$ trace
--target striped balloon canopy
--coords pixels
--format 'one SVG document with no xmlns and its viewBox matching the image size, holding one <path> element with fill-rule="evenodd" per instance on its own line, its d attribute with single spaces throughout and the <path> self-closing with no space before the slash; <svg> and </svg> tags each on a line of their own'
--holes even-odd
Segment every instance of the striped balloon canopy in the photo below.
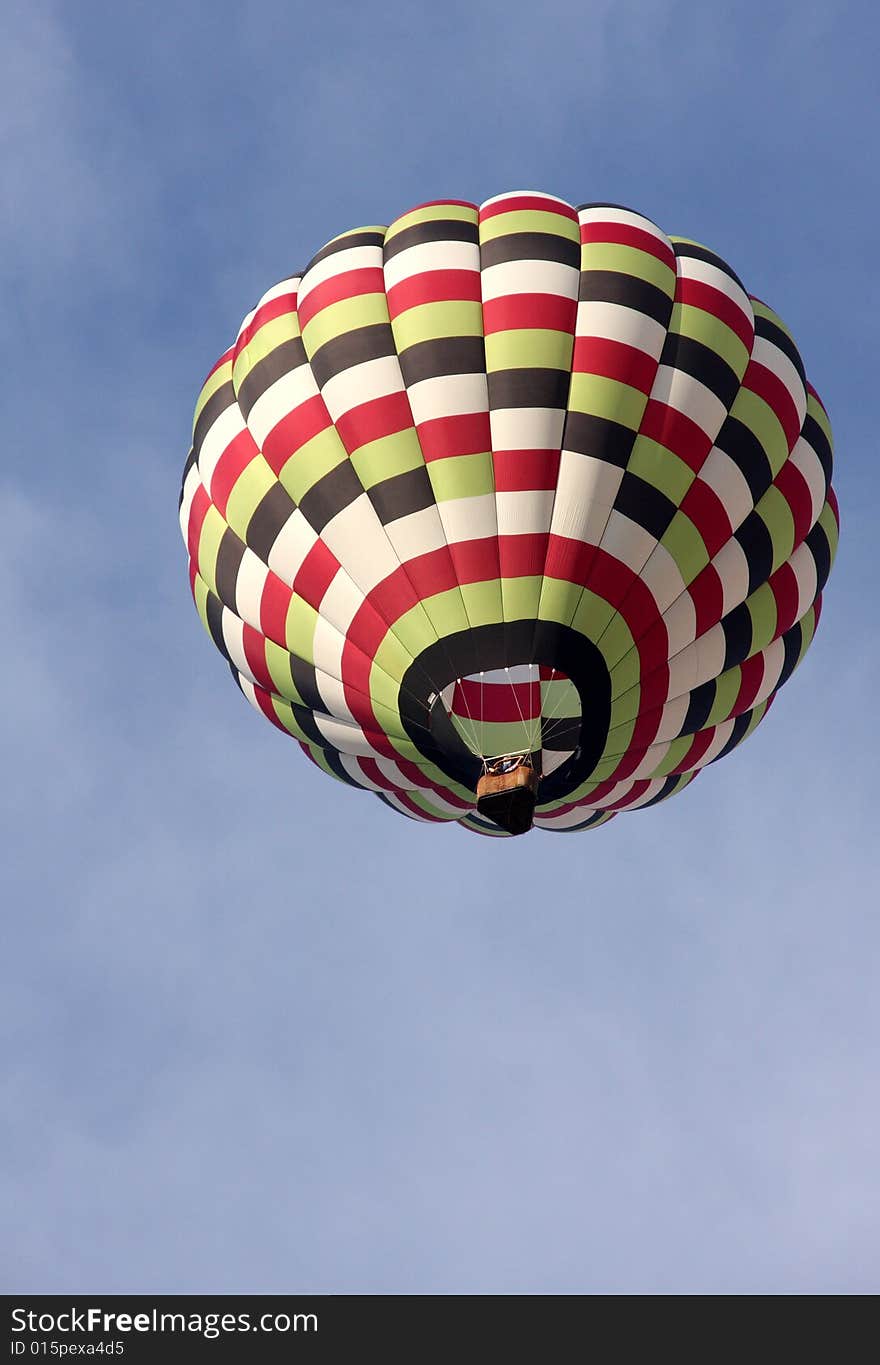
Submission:
<svg viewBox="0 0 880 1365">
<path fill-rule="evenodd" d="M 427 203 L 382 226 L 361 227 L 330 240 L 303 270 L 268 290 L 211 371 L 198 399 L 179 508 L 197 611 L 246 698 L 323 770 L 418 821 L 454 821 L 482 834 L 503 835 L 515 827 L 485 809 L 477 791 L 486 775 L 528 768 L 534 826 L 561 832 L 588 828 L 676 793 L 755 729 L 812 641 L 838 533 L 829 421 L 787 328 L 716 253 L 623 207 L 598 203 L 574 207 L 546 193 L 501 194 L 479 206 L 454 199 Z"/>
</svg>

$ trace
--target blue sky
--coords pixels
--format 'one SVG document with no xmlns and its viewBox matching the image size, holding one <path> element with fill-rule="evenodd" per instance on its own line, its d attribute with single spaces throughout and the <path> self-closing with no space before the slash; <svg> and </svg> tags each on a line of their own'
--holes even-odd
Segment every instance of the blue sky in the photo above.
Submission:
<svg viewBox="0 0 880 1365">
<path fill-rule="evenodd" d="M 13 3 L 4 27 L 2 169 L 7 201 L 0 222 L 5 349 L 2 573 L 8 650 L 3 676 L 4 937 L 0 1280 L 8 1291 L 877 1291 L 880 1259 L 880 1020 L 875 698 L 879 664 L 874 536 L 880 504 L 874 413 L 878 343 L 876 9 L 867 3 L 683 4 L 601 0 L 541 4 L 272 4 Z M 321 775 L 243 702 L 199 624 L 188 593 L 175 499 L 200 380 L 260 294 L 339 232 L 443 195 L 478 200 L 519 187 L 627 204 L 719 251 L 789 323 L 834 423 L 843 538 L 815 645 L 755 736 L 675 800 L 584 834 L 495 841 L 413 824 Z"/>
</svg>

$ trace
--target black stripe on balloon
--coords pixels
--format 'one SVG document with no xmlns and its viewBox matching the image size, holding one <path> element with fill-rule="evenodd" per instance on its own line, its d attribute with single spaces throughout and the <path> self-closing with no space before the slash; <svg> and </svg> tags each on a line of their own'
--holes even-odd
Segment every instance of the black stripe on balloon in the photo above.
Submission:
<svg viewBox="0 0 880 1365">
<path fill-rule="evenodd" d="M 438 219 L 412 225 L 396 233 L 385 241 L 383 247 L 383 258 L 386 263 L 395 256 L 412 247 L 429 243 L 453 241 L 470 243 L 476 245 L 478 241 L 478 228 L 476 222 L 453 219 Z"/>
<path fill-rule="evenodd" d="M 384 242 L 385 228 L 380 231 L 362 231 L 350 233 L 329 243 L 324 247 L 312 258 L 304 273 L 304 277 L 312 267 L 336 254 L 356 247 L 371 246 L 382 246 Z"/>
<path fill-rule="evenodd" d="M 480 256 L 481 270 L 486 270 L 495 265 L 517 261 L 549 260 L 578 269 L 580 265 L 580 243 L 553 233 L 531 232 L 516 232 L 502 235 L 480 244 Z"/>
<path fill-rule="evenodd" d="M 624 515 L 647 531 L 659 541 L 667 530 L 677 510 L 676 505 L 656 487 L 632 472 L 625 471 L 614 502 L 614 509 Z"/>
<path fill-rule="evenodd" d="M 401 518 L 422 510 L 434 504 L 434 496 L 429 476 L 424 465 L 378 483 L 368 490 L 368 496 L 383 525 L 387 525 Z"/>
<path fill-rule="evenodd" d="M 803 652 L 803 628 L 800 622 L 796 622 L 782 637 L 784 650 L 784 663 L 774 690 L 778 691 L 788 680 L 799 662 Z"/>
<path fill-rule="evenodd" d="M 751 654 L 753 635 L 753 624 L 751 614 L 746 603 L 743 602 L 729 613 L 721 622 L 726 644 L 724 663 L 721 671 L 723 672 L 743 662 Z"/>
<path fill-rule="evenodd" d="M 578 212 L 596 209 L 614 209 L 634 214 L 639 217 L 643 216 L 629 206 L 608 201 L 595 201 L 580 204 L 576 206 Z M 651 226 L 657 227 L 656 223 Z M 652 220 L 645 220 L 649 222 Z"/>
<path fill-rule="evenodd" d="M 821 523 L 817 522 L 806 537 L 806 543 L 815 561 L 817 577 L 817 594 L 822 591 L 827 581 L 830 571 L 832 559 L 831 548 L 825 531 Z"/>
<path fill-rule="evenodd" d="M 322 748 L 327 745 L 327 739 L 320 731 L 315 723 L 312 711 L 296 703 L 290 703 L 294 720 L 308 740 Z"/>
<path fill-rule="evenodd" d="M 228 381 L 220 386 L 206 402 L 200 413 L 195 425 L 193 435 L 193 445 L 197 460 L 203 442 L 207 433 L 219 417 L 236 402 L 232 382 Z"/>
<path fill-rule="evenodd" d="M 802 428 L 802 435 L 805 440 L 815 452 L 823 470 L 825 481 L 826 494 L 831 481 L 833 468 L 833 455 L 831 446 L 825 433 L 819 423 L 811 414 L 807 413 Z"/>
<path fill-rule="evenodd" d="M 365 491 L 349 459 L 345 459 L 317 481 L 300 500 L 299 507 L 311 527 L 319 534 L 328 523 Z"/>
<path fill-rule="evenodd" d="M 454 730 L 442 705 L 436 704 L 436 695 L 450 682 L 483 670 L 503 669 L 529 660 L 565 674 L 577 690 L 582 716 L 577 749 L 559 768 L 541 781 L 539 802 L 565 798 L 593 770 L 605 746 L 610 716 L 611 684 L 607 666 L 598 648 L 575 629 L 554 622 L 523 620 L 476 627 L 452 634 L 423 650 L 407 671 L 400 685 L 399 704 L 405 729 L 422 754 L 452 778 L 474 791 L 482 769 L 482 761 L 468 750 Z"/>
<path fill-rule="evenodd" d="M 311 712 L 327 710 L 327 705 L 319 690 L 314 666 L 298 655 L 291 653 L 289 657 L 291 676 L 294 685 L 301 698 L 303 703 Z"/>
<path fill-rule="evenodd" d="M 270 552 L 279 534 L 295 511 L 295 504 L 281 484 L 276 482 L 271 485 L 253 512 L 246 531 L 246 543 L 263 562 L 267 564 Z"/>
<path fill-rule="evenodd" d="M 218 597 L 231 610 L 236 611 L 236 588 L 239 569 L 245 552 L 246 546 L 236 533 L 227 527 L 219 541 L 215 570 L 215 579 Z"/>
<path fill-rule="evenodd" d="M 228 650 L 224 639 L 222 625 L 223 605 L 218 597 L 209 589 L 206 599 L 206 616 L 209 633 L 215 645 L 227 661 L 231 662 Z"/>
<path fill-rule="evenodd" d="M 736 747 L 745 736 L 752 718 L 753 710 L 747 710 L 735 718 L 731 735 L 719 753 L 711 760 L 708 766 L 724 757 Z"/>
<path fill-rule="evenodd" d="M 581 271 L 577 298 L 582 302 L 602 302 L 615 304 L 630 308 L 653 319 L 666 329 L 671 316 L 674 297 L 658 287 L 633 275 L 620 271 L 589 269 Z"/>
<path fill-rule="evenodd" d="M 717 688 L 715 679 L 711 679 L 692 690 L 686 715 L 681 730 L 681 735 L 694 735 L 706 727 L 717 695 Z"/>
<path fill-rule="evenodd" d="M 570 380 L 570 372 L 546 368 L 516 368 L 491 372 L 487 375 L 489 404 L 491 410 L 523 408 L 553 408 L 564 410 L 567 404 Z"/>
<path fill-rule="evenodd" d="M 239 386 L 237 395 L 240 408 L 246 419 L 259 398 L 279 379 L 307 363 L 307 359 L 303 342 L 301 337 L 294 337 L 283 342 L 255 364 Z"/>
<path fill-rule="evenodd" d="M 401 351 L 399 356 L 402 374 L 408 387 L 424 380 L 447 375 L 481 373 L 485 372 L 485 348 L 482 336 L 463 336 L 434 339 L 416 343 Z"/>
<path fill-rule="evenodd" d="M 629 460 L 637 433 L 631 428 L 603 417 L 569 410 L 566 415 L 563 439 L 563 449 L 599 459 L 616 467 L 625 468 Z"/>
<path fill-rule="evenodd" d="M 793 341 L 776 323 L 755 311 L 755 334 L 760 337 L 770 342 L 786 355 L 796 370 L 805 390 L 807 381 L 804 366 L 799 352 Z"/>
<path fill-rule="evenodd" d="M 753 509 L 737 530 L 734 537 L 742 549 L 747 562 L 749 575 L 748 590 L 749 594 L 766 582 L 772 572 L 774 551 L 772 537 L 766 525 L 757 510 Z"/>
<path fill-rule="evenodd" d="M 322 747 L 322 753 L 327 765 L 336 777 L 348 785 L 360 790 L 372 790 L 363 786 L 345 769 L 338 751 L 331 747 L 326 747 L 326 738 Z"/>
<path fill-rule="evenodd" d="M 182 472 L 178 504 L 178 511 L 182 505 L 186 480 L 190 471 L 196 464 L 196 456 L 194 447 L 191 447 L 189 452 Z"/>
<path fill-rule="evenodd" d="M 752 430 L 737 418 L 728 415 L 716 440 L 716 445 L 731 458 L 746 480 L 752 496 L 753 504 L 757 502 L 773 481 L 773 472 L 764 447 Z"/>
<path fill-rule="evenodd" d="M 697 340 L 671 331 L 666 338 L 660 360 L 661 364 L 673 367 L 684 372 L 711 390 L 724 406 L 729 409 L 740 387 L 740 380 L 736 373 L 716 351 Z"/>
<path fill-rule="evenodd" d="M 716 267 L 730 278 L 745 292 L 745 288 L 738 276 L 725 260 L 707 248 L 694 243 L 672 242 L 673 247 L 676 257 L 695 259 L 705 262 Z"/>
<path fill-rule="evenodd" d="M 665 780 L 659 792 L 654 795 L 651 799 L 641 804 L 637 809 L 642 810 L 649 808 L 659 803 L 675 793 L 675 792 L 682 784 L 683 774 L 671 774 Z"/>
<path fill-rule="evenodd" d="M 354 329 L 327 341 L 311 355 L 310 364 L 317 383 L 321 387 L 345 370 L 362 363 L 397 354 L 390 324 L 384 322 Z"/>
</svg>

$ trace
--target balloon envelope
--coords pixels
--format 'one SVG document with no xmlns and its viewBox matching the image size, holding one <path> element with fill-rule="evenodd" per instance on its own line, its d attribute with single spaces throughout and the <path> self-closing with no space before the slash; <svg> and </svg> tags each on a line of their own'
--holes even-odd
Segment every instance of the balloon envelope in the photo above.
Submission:
<svg viewBox="0 0 880 1365">
<path fill-rule="evenodd" d="M 495 768 L 528 767 L 529 823 L 559 832 L 583 829 L 672 795 L 753 731 L 811 643 L 837 539 L 829 421 L 787 328 L 712 251 L 621 207 L 594 203 L 577 208 L 547 194 L 501 195 L 481 205 L 445 200 L 420 206 L 385 227 L 363 227 L 332 239 L 302 271 L 268 290 L 208 376 L 197 404 L 179 511 L 196 607 L 245 696 L 323 770 L 421 821 L 455 821 L 484 834 L 504 834 L 514 826 L 478 800 L 479 781 Z"/>
</svg>

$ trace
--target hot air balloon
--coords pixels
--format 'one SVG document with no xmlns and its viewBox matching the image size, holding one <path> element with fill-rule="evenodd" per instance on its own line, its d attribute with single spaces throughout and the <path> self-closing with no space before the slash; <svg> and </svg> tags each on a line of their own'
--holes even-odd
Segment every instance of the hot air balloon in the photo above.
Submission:
<svg viewBox="0 0 880 1365">
<path fill-rule="evenodd" d="M 753 732 L 812 641 L 838 533 L 829 421 L 787 328 L 716 253 L 620 205 L 572 205 L 548 194 L 518 191 L 475 204 L 451 199 L 420 205 L 391 223 L 344 232 L 262 297 L 210 373 L 198 399 L 179 509 L 197 612 L 246 698 L 323 770 L 419 821 L 454 821 L 486 835 L 582 830 L 674 795 Z"/>
</svg>

